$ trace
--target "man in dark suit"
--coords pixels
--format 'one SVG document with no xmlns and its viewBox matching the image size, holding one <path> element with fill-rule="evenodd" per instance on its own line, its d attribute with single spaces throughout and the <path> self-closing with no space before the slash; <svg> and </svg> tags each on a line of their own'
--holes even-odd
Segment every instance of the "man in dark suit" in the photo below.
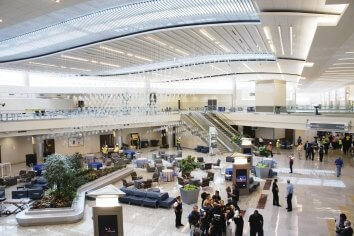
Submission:
<svg viewBox="0 0 354 236">
<path fill-rule="evenodd" d="M 263 236 L 263 217 L 261 214 L 260 215 L 256 209 L 252 215 L 251 214 L 249 218 L 250 232 L 250 236 L 254 236 L 258 235 L 259 236 Z"/>
<path fill-rule="evenodd" d="M 175 225 L 177 228 L 181 226 L 185 226 L 181 223 L 182 210 L 183 212 L 182 207 L 182 201 L 180 196 L 178 196 L 176 197 L 176 201 L 173 206 L 173 207 L 175 211 L 176 218 L 175 223 Z"/>
<path fill-rule="evenodd" d="M 340 233 L 341 236 L 352 236 L 353 234 L 353 230 L 351 226 L 351 222 L 347 220 L 346 219 L 345 224 L 344 222 L 345 227 Z"/>
<path fill-rule="evenodd" d="M 280 207 L 281 205 L 279 203 L 279 189 L 277 183 L 277 179 L 274 179 L 272 187 L 273 199 L 273 205 L 278 206 Z"/>
</svg>

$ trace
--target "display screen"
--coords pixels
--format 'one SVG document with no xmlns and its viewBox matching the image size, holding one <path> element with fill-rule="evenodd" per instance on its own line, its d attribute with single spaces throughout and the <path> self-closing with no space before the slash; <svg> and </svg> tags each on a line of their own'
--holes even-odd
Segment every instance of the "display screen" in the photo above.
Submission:
<svg viewBox="0 0 354 236">
<path fill-rule="evenodd" d="M 236 184 L 237 184 L 239 188 L 247 188 L 247 169 L 239 169 L 237 170 L 236 171 Z"/>
<path fill-rule="evenodd" d="M 99 215 L 98 218 L 98 224 L 99 236 L 118 236 L 118 230 L 117 215 Z"/>
</svg>

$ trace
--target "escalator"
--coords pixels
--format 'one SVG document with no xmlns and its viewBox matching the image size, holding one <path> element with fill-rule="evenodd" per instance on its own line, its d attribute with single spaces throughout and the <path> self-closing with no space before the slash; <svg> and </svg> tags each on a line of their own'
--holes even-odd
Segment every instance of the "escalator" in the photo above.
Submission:
<svg viewBox="0 0 354 236">
<path fill-rule="evenodd" d="M 190 112 L 192 113 L 182 115 L 182 117 L 181 117 L 185 124 L 188 130 L 192 130 L 192 134 L 202 138 L 202 139 L 208 146 L 209 140 L 209 127 L 215 127 L 217 131 L 217 142 L 218 150 L 222 153 L 240 151 L 240 147 L 236 144 L 231 142 L 231 138 L 227 135 L 219 128 L 211 122 L 205 117 L 204 117 L 203 113 L 197 112 Z"/>
</svg>

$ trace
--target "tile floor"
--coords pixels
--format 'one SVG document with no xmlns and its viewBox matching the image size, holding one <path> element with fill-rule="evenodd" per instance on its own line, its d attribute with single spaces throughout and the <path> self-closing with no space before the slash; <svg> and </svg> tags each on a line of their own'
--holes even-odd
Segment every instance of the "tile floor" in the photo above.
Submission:
<svg viewBox="0 0 354 236">
<path fill-rule="evenodd" d="M 265 181 L 261 182 L 260 188 L 247 197 L 240 197 L 240 208 L 246 210 L 244 235 L 249 235 L 248 218 L 255 208 L 261 193 L 268 194 L 268 198 L 265 209 L 259 210 L 265 219 L 264 230 L 264 235 L 287 236 L 302 236 L 313 235 L 317 236 L 334 235 L 333 226 L 333 218 L 338 216 L 341 211 L 345 211 L 351 220 L 354 209 L 354 184 L 353 159 L 345 158 L 345 164 L 341 178 L 336 178 L 334 170 L 334 159 L 339 153 L 333 152 L 321 162 L 295 159 L 294 174 L 289 174 L 288 167 L 287 150 L 273 157 L 279 162 L 277 167 L 280 191 L 280 203 L 283 207 L 276 207 L 272 205 L 271 190 L 262 190 Z M 172 209 L 155 209 L 123 204 L 125 236 L 149 235 L 153 236 L 182 235 L 189 235 L 189 227 L 187 223 L 187 216 L 193 207 L 185 204 L 183 210 L 182 222 L 186 226 L 177 230 L 174 226 L 174 213 Z M 0 218 L 0 236 L 32 235 L 41 236 L 55 235 L 76 236 L 93 235 L 92 213 L 91 208 L 94 203 L 93 201 L 87 201 L 84 219 L 78 223 L 63 225 L 24 227 L 18 226 L 14 215 Z M 216 190 L 220 190 L 222 198 L 226 199 L 225 187 L 232 184 L 224 181 L 223 171 L 215 170 L 215 179 L 207 191 L 212 192 Z M 295 187 L 295 194 L 293 200 L 294 211 L 289 213 L 285 210 L 286 204 L 285 195 L 286 179 L 291 179 Z M 228 167 L 231 163 L 226 163 L 223 157 L 227 155 L 209 157 L 204 154 L 196 153 L 192 150 L 183 150 L 183 156 L 190 154 L 204 157 L 206 162 L 215 162 L 218 157 L 222 159 L 222 168 Z M 177 182 L 160 182 L 158 186 L 162 191 L 168 191 L 171 196 L 175 196 L 179 194 Z M 150 179 L 153 173 L 147 173 L 145 169 L 137 169 L 138 174 Z M 151 158 L 151 154 L 157 150 L 143 149 L 142 156 Z M 199 178 L 206 175 L 203 171 L 197 170 L 191 174 Z M 13 166 L 14 173 L 23 168 L 24 164 Z M 6 188 L 7 196 L 13 188 Z M 166 150 L 167 153 L 175 153 L 175 150 Z M 119 182 L 115 186 L 121 187 L 123 183 Z"/>
</svg>

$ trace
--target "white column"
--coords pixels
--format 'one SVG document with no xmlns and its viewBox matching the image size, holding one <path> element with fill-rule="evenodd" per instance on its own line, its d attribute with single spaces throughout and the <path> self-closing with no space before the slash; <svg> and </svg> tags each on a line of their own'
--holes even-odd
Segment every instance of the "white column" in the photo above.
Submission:
<svg viewBox="0 0 354 236">
<path fill-rule="evenodd" d="M 232 83 L 233 81 L 232 94 L 232 108 L 235 108 L 237 105 L 237 85 L 236 78 L 237 77 L 233 78 Z"/>
<path fill-rule="evenodd" d="M 173 127 L 169 127 L 167 131 L 167 142 L 169 146 L 169 148 L 173 148 L 174 144 L 173 146 Z"/>
<path fill-rule="evenodd" d="M 286 81 L 280 80 L 261 80 L 256 82 L 256 88 L 255 92 L 256 100 L 256 111 L 265 112 L 272 112 L 274 111 L 274 107 L 278 106 L 284 109 L 286 106 Z"/>
</svg>

